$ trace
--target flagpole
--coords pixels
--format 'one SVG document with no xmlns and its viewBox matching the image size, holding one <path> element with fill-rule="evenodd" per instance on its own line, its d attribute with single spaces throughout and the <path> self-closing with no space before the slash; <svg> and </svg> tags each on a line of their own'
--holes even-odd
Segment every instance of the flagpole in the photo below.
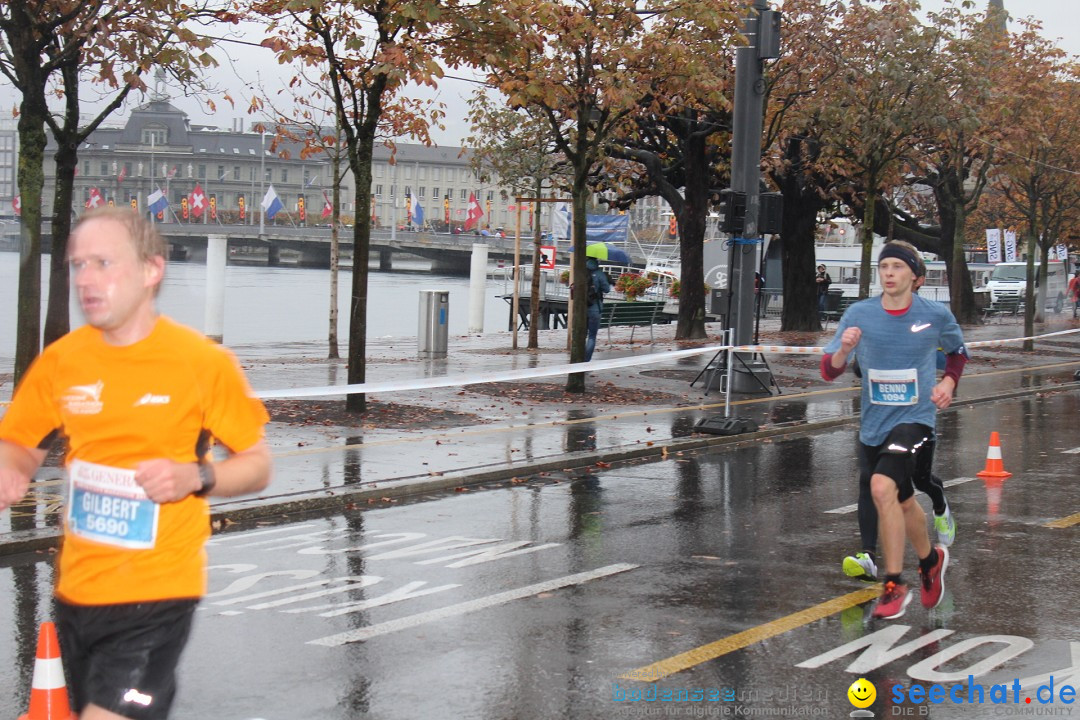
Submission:
<svg viewBox="0 0 1080 720">
<path fill-rule="evenodd" d="M 393 167 L 393 171 L 391 195 L 391 241 L 392 243 L 396 241 L 396 232 L 397 186 L 397 163 L 395 163 Z"/>
<path fill-rule="evenodd" d="M 156 135 L 154 131 L 151 131 L 151 150 L 150 167 L 151 173 L 150 177 L 151 189 L 147 196 L 153 194 L 156 182 L 156 166 L 155 159 Z M 156 213 L 157 212 L 151 211 L 151 220 L 152 224 L 157 224 Z"/>
<path fill-rule="evenodd" d="M 260 193 L 265 199 L 265 129 L 261 132 L 260 155 Z M 262 201 L 260 201 L 259 226 L 259 233 L 260 239 L 265 233 L 265 209 L 262 205 Z"/>
</svg>

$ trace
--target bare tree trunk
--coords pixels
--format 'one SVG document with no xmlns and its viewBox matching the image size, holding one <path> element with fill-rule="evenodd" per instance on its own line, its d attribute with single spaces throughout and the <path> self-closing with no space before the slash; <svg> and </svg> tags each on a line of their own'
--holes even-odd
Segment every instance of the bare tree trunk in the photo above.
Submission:
<svg viewBox="0 0 1080 720">
<path fill-rule="evenodd" d="M 706 166 L 707 154 L 705 150 L 706 136 L 702 133 L 695 133 L 687 140 L 683 154 L 686 165 L 686 182 L 684 192 L 684 201 L 677 217 L 681 260 L 680 277 L 679 309 L 676 339 L 702 339 L 707 337 L 705 326 L 705 302 L 703 246 L 708 212 L 707 202 L 709 170 Z"/>
<path fill-rule="evenodd" d="M 67 255 L 68 242 L 72 224 L 72 210 L 75 206 L 73 199 L 75 173 L 77 165 L 77 142 L 58 140 L 59 146 L 55 155 L 56 171 L 52 223 L 48 303 L 45 323 L 43 344 L 47 346 L 67 334 L 70 329 L 70 297 Z"/>
<path fill-rule="evenodd" d="M 44 102 L 37 102 L 24 94 L 20 109 L 18 128 L 19 139 L 18 182 L 22 208 L 17 326 L 14 380 L 18 382 L 39 353 L 41 330 L 41 228 L 42 222 L 41 205 L 44 182 L 43 162 L 47 138 L 44 130 L 46 107 Z"/>
<path fill-rule="evenodd" d="M 366 122 L 357 134 L 356 147 L 350 151 L 350 162 L 355 184 L 354 192 L 355 212 L 353 235 L 354 243 L 350 313 L 348 363 L 348 384 L 361 384 L 365 382 L 366 372 L 366 330 L 371 222 L 366 210 L 370 206 L 371 190 L 371 165 L 376 126 L 376 121 Z M 359 393 L 346 395 L 346 409 L 351 412 L 364 412 L 366 408 L 366 395 Z M 379 114 L 369 109 L 369 121 L 372 113 L 376 119 Z"/>
<path fill-rule="evenodd" d="M 339 230 L 340 220 L 340 144 L 335 146 L 331 161 L 332 187 L 331 234 L 330 259 L 330 296 L 328 342 L 328 359 L 339 359 L 338 324 L 338 305 L 339 283 L 340 248 Z M 340 141 L 340 116 L 335 122 L 336 136 Z"/>
<path fill-rule="evenodd" d="M 821 329 L 816 283 L 812 282 L 815 270 L 815 237 L 818 212 L 824 204 L 816 193 L 805 193 L 797 191 L 792 186 L 792 193 L 784 192 L 781 244 L 781 253 L 783 272 L 782 284 L 783 288 L 782 330 L 816 331 Z"/>
<path fill-rule="evenodd" d="M 876 178 L 868 186 L 864 211 L 862 234 L 862 247 L 861 268 L 859 286 L 859 299 L 869 298 L 869 292 L 873 262 L 872 255 L 872 250 L 874 234 L 874 219 L 877 199 Z"/>
<path fill-rule="evenodd" d="M 1037 230 L 1033 225 L 1029 225 L 1029 236 L 1026 243 L 1027 253 L 1026 283 L 1025 292 L 1024 337 L 1030 337 L 1034 335 L 1035 310 L 1034 265 L 1034 259 L 1037 246 Z M 1034 350 L 1034 342 L 1030 340 L 1024 340 L 1023 349 L 1029 351 Z M 1030 217 L 1036 217 L 1034 210 Z"/>
<path fill-rule="evenodd" d="M 569 301 L 572 305 L 571 337 L 570 359 L 571 363 L 580 363 L 584 361 L 587 326 L 587 296 L 586 287 L 588 280 L 586 273 L 585 258 L 587 223 L 586 215 L 589 192 L 587 181 L 588 168 L 575 168 L 572 196 L 573 215 L 572 220 L 572 235 L 573 251 L 571 255 L 571 292 Z M 583 393 L 585 389 L 585 372 L 576 372 L 568 375 L 566 391 L 576 393 Z"/>
</svg>

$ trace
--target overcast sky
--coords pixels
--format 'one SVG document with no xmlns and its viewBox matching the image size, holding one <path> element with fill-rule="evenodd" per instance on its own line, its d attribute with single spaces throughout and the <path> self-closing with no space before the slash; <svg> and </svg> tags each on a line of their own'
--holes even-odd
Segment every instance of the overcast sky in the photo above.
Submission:
<svg viewBox="0 0 1080 720">
<path fill-rule="evenodd" d="M 189 114 L 192 122 L 229 128 L 236 118 L 244 118 L 245 128 L 258 118 L 245 114 L 251 95 L 265 91 L 276 92 L 292 75 L 286 68 L 278 66 L 270 50 L 226 42 L 214 53 L 221 65 L 212 74 L 214 85 L 223 90 L 227 90 L 236 101 L 236 108 L 216 97 L 217 113 L 211 113 L 205 105 L 196 98 L 184 98 L 177 89 L 170 90 L 175 105 Z M 1060 47 L 1073 55 L 1080 55 L 1080 0 L 1004 0 L 1006 10 L 1014 17 L 1034 17 L 1042 22 L 1045 36 L 1058 41 Z M 432 133 L 439 145 L 457 146 L 469 132 L 468 124 L 464 121 L 466 101 L 477 85 L 461 80 L 443 79 L 437 92 L 418 90 L 416 94 L 425 97 L 434 97 L 446 105 L 446 130 Z M 8 108 L 18 105 L 18 95 L 4 78 L 0 83 L 0 106 Z M 944 0 L 923 0 L 924 10 L 939 10 L 945 5 Z M 109 119 L 112 123 L 123 122 L 127 115 L 127 110 L 120 110 Z M 245 40 L 257 43 L 261 39 L 254 30 Z M 987 0 L 975 0 L 979 9 L 985 8 Z M 146 99 L 138 96 L 130 104 L 141 104 Z M 455 75 L 470 77 L 469 71 L 457 71 Z"/>
</svg>

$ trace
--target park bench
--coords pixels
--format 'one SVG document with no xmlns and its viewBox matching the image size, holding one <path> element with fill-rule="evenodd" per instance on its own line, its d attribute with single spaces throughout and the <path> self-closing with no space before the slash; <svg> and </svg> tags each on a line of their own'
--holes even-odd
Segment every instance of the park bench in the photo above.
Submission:
<svg viewBox="0 0 1080 720">
<path fill-rule="evenodd" d="M 825 305 L 825 309 L 819 314 L 823 324 L 824 329 L 830 321 L 838 321 L 850 305 L 857 302 L 858 298 L 839 295 L 830 293 L 826 295 Z"/>
<path fill-rule="evenodd" d="M 1000 297 L 989 305 L 983 312 L 984 319 L 996 317 L 1000 319 L 1007 317 L 1015 317 L 1023 310 L 1024 304 L 1022 298 L 1017 295 L 1015 296 L 1004 296 Z"/>
<path fill-rule="evenodd" d="M 632 326 L 630 341 L 633 342 L 633 334 L 637 326 L 650 326 L 650 342 L 654 342 L 653 333 L 653 325 L 660 324 L 670 324 L 671 317 L 662 312 L 666 301 L 647 301 L 643 300 L 633 301 L 620 301 L 608 300 L 603 303 L 600 321 L 600 327 L 608 328 L 608 342 L 611 343 L 611 334 L 610 327 L 615 326 Z"/>
</svg>

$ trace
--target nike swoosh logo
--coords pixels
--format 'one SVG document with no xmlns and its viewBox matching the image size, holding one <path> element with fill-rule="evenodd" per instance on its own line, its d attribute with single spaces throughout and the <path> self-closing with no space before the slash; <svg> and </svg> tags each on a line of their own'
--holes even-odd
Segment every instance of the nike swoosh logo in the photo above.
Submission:
<svg viewBox="0 0 1080 720">
<path fill-rule="evenodd" d="M 911 332 L 915 333 L 919 332 L 927 328 L 931 327 L 931 323 L 925 323 L 923 324 L 913 324 L 911 327 Z"/>
</svg>

